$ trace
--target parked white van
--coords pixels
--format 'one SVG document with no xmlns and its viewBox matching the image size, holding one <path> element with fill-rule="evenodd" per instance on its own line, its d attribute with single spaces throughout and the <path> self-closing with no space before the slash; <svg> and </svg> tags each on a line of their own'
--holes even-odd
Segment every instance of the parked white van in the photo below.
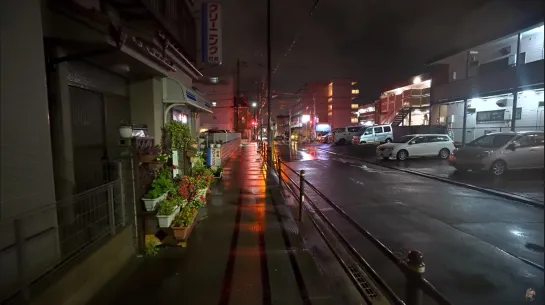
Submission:
<svg viewBox="0 0 545 305">
<path fill-rule="evenodd" d="M 362 126 L 347 126 L 349 127 L 344 127 L 338 128 L 334 130 L 334 144 L 340 145 L 344 144 L 348 144 L 352 142 L 352 138 L 355 136 L 361 136 L 361 135 L 366 127 Z"/>
<path fill-rule="evenodd" d="M 375 142 L 384 143 L 388 143 L 392 142 L 394 138 L 393 131 L 391 125 L 376 125 L 374 126 L 366 127 L 366 128 L 360 137 L 360 144 L 371 143 Z"/>
</svg>

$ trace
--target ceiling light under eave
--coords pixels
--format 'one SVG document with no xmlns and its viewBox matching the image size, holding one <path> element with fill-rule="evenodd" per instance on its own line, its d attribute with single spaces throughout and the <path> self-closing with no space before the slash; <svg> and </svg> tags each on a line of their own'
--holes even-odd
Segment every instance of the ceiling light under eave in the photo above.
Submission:
<svg viewBox="0 0 545 305">
<path fill-rule="evenodd" d="M 210 77 L 209 79 L 210 83 L 215 84 L 217 84 L 219 82 L 219 78 L 217 77 Z"/>
<path fill-rule="evenodd" d="M 420 81 L 422 81 L 420 76 L 416 76 L 413 80 L 413 84 L 418 84 L 422 82 Z"/>
</svg>

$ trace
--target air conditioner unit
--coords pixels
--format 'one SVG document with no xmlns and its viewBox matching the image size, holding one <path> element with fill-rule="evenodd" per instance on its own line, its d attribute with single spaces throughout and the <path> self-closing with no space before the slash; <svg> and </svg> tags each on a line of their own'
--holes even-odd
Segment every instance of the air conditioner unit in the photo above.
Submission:
<svg viewBox="0 0 545 305">
<path fill-rule="evenodd" d="M 497 106 L 502 107 L 504 107 L 512 105 L 512 98 L 503 98 L 496 101 Z"/>
</svg>

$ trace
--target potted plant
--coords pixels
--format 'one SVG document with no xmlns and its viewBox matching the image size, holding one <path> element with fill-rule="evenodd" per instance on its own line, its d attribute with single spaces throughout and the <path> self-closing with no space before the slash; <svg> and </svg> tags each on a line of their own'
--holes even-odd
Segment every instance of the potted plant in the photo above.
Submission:
<svg viewBox="0 0 545 305">
<path fill-rule="evenodd" d="M 196 216 L 198 211 L 192 206 L 188 205 L 183 208 L 180 211 L 176 216 L 173 222 L 171 227 L 173 231 L 174 238 L 177 240 L 186 240 L 189 236 L 194 225 Z"/>
<path fill-rule="evenodd" d="M 154 211 L 158 203 L 159 203 L 165 199 L 167 194 L 161 190 L 159 189 L 153 188 L 149 191 L 148 191 L 142 200 L 144 203 L 146 211 Z"/>
<path fill-rule="evenodd" d="M 152 257 L 158 255 L 159 251 L 158 245 L 162 244 L 161 243 L 156 236 L 155 236 L 151 234 L 147 234 L 145 237 L 145 245 L 144 254 Z"/>
<path fill-rule="evenodd" d="M 132 135 L 133 129 L 131 125 L 123 121 L 122 121 L 119 127 L 119 131 L 120 137 L 124 139 L 128 139 L 132 138 Z"/>
<path fill-rule="evenodd" d="M 162 201 L 159 205 L 156 217 L 157 217 L 159 227 L 164 228 L 168 228 L 174 219 L 176 215 L 179 211 L 181 207 L 177 205 L 177 202 L 171 199 L 167 199 L 167 200 Z"/>
<path fill-rule="evenodd" d="M 150 163 L 156 160 L 157 158 L 161 153 L 161 148 L 158 144 L 154 146 L 150 146 L 143 149 L 139 152 L 140 160 L 140 162 L 145 163 Z"/>
</svg>

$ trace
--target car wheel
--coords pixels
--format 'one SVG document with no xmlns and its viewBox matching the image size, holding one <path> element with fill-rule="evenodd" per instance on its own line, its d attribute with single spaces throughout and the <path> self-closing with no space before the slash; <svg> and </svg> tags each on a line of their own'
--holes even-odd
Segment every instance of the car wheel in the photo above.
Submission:
<svg viewBox="0 0 545 305">
<path fill-rule="evenodd" d="M 493 176 L 500 176 L 504 174 L 507 169 L 507 164 L 502 160 L 497 160 L 493 162 L 490 168 L 490 171 Z"/>
<path fill-rule="evenodd" d="M 444 148 L 442 149 L 441 149 L 439 153 L 439 157 L 442 159 L 447 159 L 449 157 L 450 151 L 448 149 Z"/>
<path fill-rule="evenodd" d="M 393 141 L 389 138 L 388 137 L 385 141 L 385 143 L 390 143 Z"/>
<path fill-rule="evenodd" d="M 405 150 L 400 150 L 397 154 L 397 160 L 403 161 L 407 159 L 408 157 L 408 152 Z"/>
</svg>

